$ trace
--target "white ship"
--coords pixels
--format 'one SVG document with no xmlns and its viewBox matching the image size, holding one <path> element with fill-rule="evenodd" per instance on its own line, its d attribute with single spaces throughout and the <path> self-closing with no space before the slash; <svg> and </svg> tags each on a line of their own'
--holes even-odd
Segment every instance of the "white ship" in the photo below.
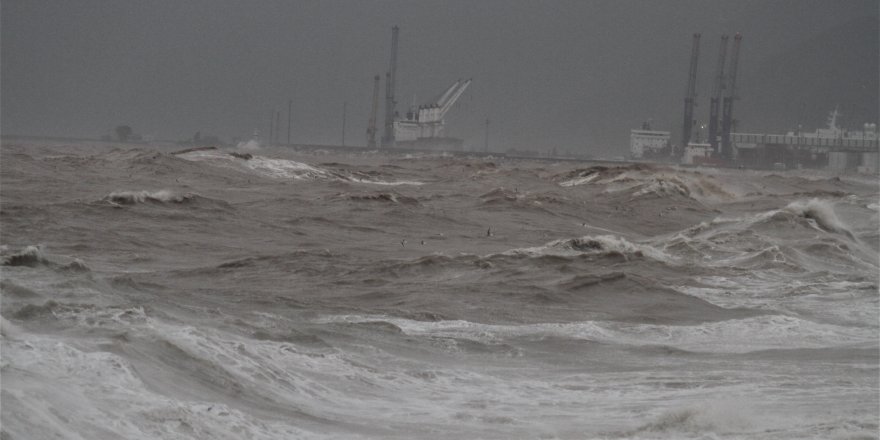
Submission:
<svg viewBox="0 0 880 440">
<path fill-rule="evenodd" d="M 800 130 L 788 132 L 786 136 L 807 139 L 842 139 L 865 140 L 878 140 L 877 124 L 871 123 L 865 123 L 862 131 L 852 131 L 840 128 L 838 125 L 838 119 L 840 115 L 839 111 L 836 107 L 829 115 L 827 123 L 827 128 L 821 128 L 812 133 L 806 132 L 801 132 Z"/>
<path fill-rule="evenodd" d="M 668 131 L 662 131 L 652 130 L 649 122 L 645 122 L 640 129 L 635 129 L 631 130 L 630 143 L 630 154 L 633 159 L 664 158 L 670 156 L 670 141 L 671 133 Z"/>
</svg>

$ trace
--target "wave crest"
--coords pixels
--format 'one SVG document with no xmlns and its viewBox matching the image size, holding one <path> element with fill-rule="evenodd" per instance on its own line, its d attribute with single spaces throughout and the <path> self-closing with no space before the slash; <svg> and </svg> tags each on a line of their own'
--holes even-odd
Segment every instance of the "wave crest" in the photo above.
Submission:
<svg viewBox="0 0 880 440">
<path fill-rule="evenodd" d="M 539 247 L 513 249 L 500 254 L 517 256 L 522 255 L 533 257 L 554 256 L 576 256 L 586 254 L 623 256 L 627 258 L 637 258 L 646 257 L 668 263 L 675 263 L 675 258 L 659 249 L 649 245 L 631 242 L 625 238 L 613 235 L 602 235 L 592 236 L 588 235 L 576 238 L 556 240 Z"/>
<path fill-rule="evenodd" d="M 795 201 L 786 206 L 783 211 L 791 213 L 813 221 L 822 229 L 831 232 L 840 233 L 854 239 L 854 234 L 847 227 L 837 216 L 834 210 L 834 204 L 829 201 L 814 198 L 806 201 L 802 200 Z"/>
<path fill-rule="evenodd" d="M 42 246 L 38 246 L 30 245 L 18 252 L 8 256 L 3 259 L 3 266 L 22 266 L 35 267 L 39 265 L 43 265 L 48 264 L 48 260 L 45 257 L 42 250 Z"/>
<path fill-rule="evenodd" d="M 191 194 L 182 195 L 176 194 L 171 191 L 165 189 L 153 192 L 143 190 L 141 191 L 114 191 L 102 200 L 116 204 L 127 205 L 150 202 L 150 201 L 164 203 L 168 202 L 177 203 L 181 203 L 193 197 Z"/>
</svg>

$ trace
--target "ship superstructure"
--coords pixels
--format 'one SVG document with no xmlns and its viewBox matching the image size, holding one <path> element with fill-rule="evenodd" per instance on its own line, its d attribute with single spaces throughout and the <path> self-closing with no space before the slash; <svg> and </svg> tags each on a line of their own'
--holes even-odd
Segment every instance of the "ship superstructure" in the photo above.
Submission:
<svg viewBox="0 0 880 440">
<path fill-rule="evenodd" d="M 409 144 L 421 142 L 435 144 L 441 143 L 445 140 L 447 144 L 459 144 L 461 140 L 446 138 L 444 117 L 468 87 L 471 83 L 471 79 L 456 81 L 434 100 L 429 103 L 410 108 L 404 118 L 396 118 L 394 122 L 394 136 L 398 144 L 403 143 Z"/>
<path fill-rule="evenodd" d="M 399 27 L 392 27 L 391 54 L 388 73 L 386 71 L 386 91 L 384 133 L 381 142 L 382 148 L 419 148 L 439 150 L 462 150 L 464 140 L 447 137 L 446 133 L 444 117 L 472 82 L 471 79 L 456 81 L 435 99 L 428 103 L 411 107 L 402 119 L 396 108 L 397 100 L 395 95 L 397 78 Z M 378 79 L 374 80 L 373 107 L 367 132 L 369 147 L 375 144 Z"/>
<path fill-rule="evenodd" d="M 670 144 L 671 132 L 667 131 L 663 131 L 653 130 L 649 122 L 645 122 L 640 129 L 635 129 L 631 130 L 630 139 L 630 156 L 634 159 L 658 159 L 670 156 Z"/>
</svg>

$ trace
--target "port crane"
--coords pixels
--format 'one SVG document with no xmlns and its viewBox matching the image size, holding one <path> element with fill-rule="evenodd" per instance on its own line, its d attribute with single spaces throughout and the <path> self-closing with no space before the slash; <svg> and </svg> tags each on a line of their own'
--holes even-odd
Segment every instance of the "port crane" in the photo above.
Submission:
<svg viewBox="0 0 880 440">
<path fill-rule="evenodd" d="M 395 122 L 395 139 L 403 141 L 411 141 L 423 138 L 439 138 L 444 137 L 444 117 L 473 81 L 470 79 L 464 80 L 458 79 L 434 100 L 430 103 L 411 108 L 406 114 L 406 118 Z"/>
<path fill-rule="evenodd" d="M 679 151 L 674 155 L 679 157 L 683 154 L 691 139 L 694 122 L 693 115 L 696 96 L 696 81 L 698 61 L 699 55 L 700 33 L 694 33 L 692 51 L 690 60 L 689 75 L 685 99 L 684 116 L 682 138 Z"/>
<path fill-rule="evenodd" d="M 389 70 L 386 74 L 386 94 L 384 134 L 382 140 L 382 146 L 394 147 L 395 143 L 394 122 L 396 111 L 396 101 L 395 96 L 397 64 L 398 48 L 399 26 L 393 26 L 392 31 L 391 56 Z"/>
<path fill-rule="evenodd" d="M 728 35 L 722 35 L 718 61 L 716 67 L 716 74 L 712 94 L 710 98 L 710 111 L 708 132 L 709 134 L 708 139 L 712 149 L 713 155 L 717 156 L 721 153 L 719 146 L 719 108 L 725 86 L 724 81 L 724 69 L 728 40 Z"/>
<path fill-rule="evenodd" d="M 399 27 L 395 26 L 392 29 L 391 52 L 389 68 L 385 76 L 385 113 L 384 130 L 380 146 L 393 148 L 397 147 L 447 149 L 461 149 L 463 140 L 445 137 L 444 117 L 471 84 L 472 80 L 457 80 L 432 101 L 417 107 L 413 105 L 403 118 L 396 110 L 397 101 L 395 96 L 397 73 Z M 377 112 L 377 95 L 379 76 L 374 79 L 373 107 L 367 132 L 368 138 L 368 145 L 373 146 L 375 142 L 375 116 Z"/>
<path fill-rule="evenodd" d="M 379 94 L 380 75 L 376 75 L 374 78 L 374 83 L 372 99 L 372 106 L 367 131 L 367 143 L 369 148 L 375 148 L 377 145 L 376 141 L 377 125 L 378 100 Z"/>
<path fill-rule="evenodd" d="M 741 34 L 737 33 L 734 38 L 734 42 L 731 57 L 731 64 L 727 82 L 727 89 L 723 101 L 721 131 L 721 139 L 722 145 L 721 154 L 724 159 L 732 159 L 732 146 L 730 133 L 732 128 L 733 118 L 733 101 L 737 99 L 736 90 L 737 69 L 740 46 L 742 38 Z"/>
</svg>

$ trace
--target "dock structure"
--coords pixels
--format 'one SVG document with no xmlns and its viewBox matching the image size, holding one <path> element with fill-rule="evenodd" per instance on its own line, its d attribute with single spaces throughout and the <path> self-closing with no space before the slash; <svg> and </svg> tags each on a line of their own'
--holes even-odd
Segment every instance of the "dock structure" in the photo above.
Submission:
<svg viewBox="0 0 880 440">
<path fill-rule="evenodd" d="M 697 95 L 695 86 L 701 33 L 694 33 L 693 38 L 685 99 L 684 117 L 680 141 L 676 145 L 668 142 L 669 132 L 651 130 L 644 125 L 641 130 L 631 130 L 630 157 L 634 159 L 665 160 L 690 165 L 697 165 L 762 169 L 782 169 L 803 168 L 826 169 L 838 172 L 880 173 L 880 144 L 876 123 L 866 123 L 863 130 L 847 130 L 837 125 L 840 114 L 836 108 L 829 116 L 827 127 L 810 132 L 795 131 L 784 134 L 734 133 L 736 121 L 733 116 L 734 101 L 738 99 L 737 73 L 742 37 L 741 33 L 735 33 L 728 67 L 726 70 L 728 37 L 722 34 L 710 102 L 708 129 L 708 139 L 704 142 L 700 137 L 702 126 L 693 118 Z"/>
<path fill-rule="evenodd" d="M 779 135 L 775 134 L 731 133 L 731 140 L 736 152 L 736 162 L 744 167 L 761 169 L 824 168 L 841 172 L 855 171 L 872 174 L 878 173 L 880 154 L 880 144 L 875 131 L 873 139 L 869 136 L 847 137 L 842 136 L 833 138 L 794 134 Z"/>
</svg>

